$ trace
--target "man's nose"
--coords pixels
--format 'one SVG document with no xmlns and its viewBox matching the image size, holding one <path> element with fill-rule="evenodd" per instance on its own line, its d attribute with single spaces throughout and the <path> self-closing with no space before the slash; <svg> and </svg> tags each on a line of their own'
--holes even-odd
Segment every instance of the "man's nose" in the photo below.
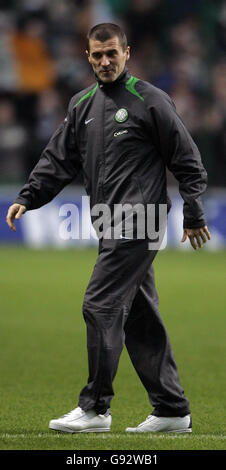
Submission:
<svg viewBox="0 0 226 470">
<path fill-rule="evenodd" d="M 103 54 L 101 61 L 101 65 L 104 67 L 106 67 L 110 65 L 110 61 L 108 57 L 104 55 Z"/>
</svg>

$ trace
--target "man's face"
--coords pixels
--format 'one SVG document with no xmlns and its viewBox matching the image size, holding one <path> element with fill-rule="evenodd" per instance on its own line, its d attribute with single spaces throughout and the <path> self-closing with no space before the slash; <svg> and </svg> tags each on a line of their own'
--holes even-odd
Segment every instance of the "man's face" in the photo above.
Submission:
<svg viewBox="0 0 226 470">
<path fill-rule="evenodd" d="M 94 72 L 103 83 L 109 83 L 115 81 L 124 69 L 126 61 L 129 59 L 129 52 L 130 50 L 129 45 L 124 51 L 121 45 L 117 36 L 116 36 L 104 42 L 99 41 L 94 39 L 90 39 L 89 43 L 90 47 L 90 52 L 86 51 L 89 61 L 92 66 Z"/>
</svg>

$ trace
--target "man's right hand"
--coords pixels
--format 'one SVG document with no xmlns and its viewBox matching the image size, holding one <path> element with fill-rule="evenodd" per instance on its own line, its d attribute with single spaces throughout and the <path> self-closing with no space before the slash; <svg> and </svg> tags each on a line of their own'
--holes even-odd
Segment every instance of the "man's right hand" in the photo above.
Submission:
<svg viewBox="0 0 226 470">
<path fill-rule="evenodd" d="M 16 228 L 14 223 L 14 219 L 20 219 L 23 213 L 25 213 L 27 209 L 26 208 L 25 206 L 17 203 L 14 203 L 9 207 L 8 212 L 6 219 L 6 221 L 9 227 L 14 231 L 16 231 Z"/>
</svg>

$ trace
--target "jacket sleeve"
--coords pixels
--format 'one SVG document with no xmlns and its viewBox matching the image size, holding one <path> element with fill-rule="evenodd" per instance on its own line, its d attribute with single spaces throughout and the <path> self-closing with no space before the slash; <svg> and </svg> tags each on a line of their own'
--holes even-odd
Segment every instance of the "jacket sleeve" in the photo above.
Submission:
<svg viewBox="0 0 226 470">
<path fill-rule="evenodd" d="M 67 116 L 62 124 L 60 125 L 51 138 L 45 149 L 44 149 L 38 162 L 32 171 L 27 182 L 21 190 L 14 202 L 25 205 L 27 210 L 36 209 L 48 203 L 68 184 L 77 176 L 80 168 L 80 162 L 78 149 L 76 145 L 74 127 L 72 120 L 72 100 L 70 101 Z"/>
<path fill-rule="evenodd" d="M 151 131 L 153 140 L 167 167 L 173 174 L 179 183 L 179 190 L 184 202 L 183 211 L 184 219 L 183 228 L 200 228 L 206 224 L 200 195 L 206 190 L 207 184 L 207 173 L 202 163 L 199 151 L 191 136 L 182 121 L 178 115 L 174 104 L 168 95 L 163 92 L 156 101 L 150 108 L 152 119 L 152 129 Z"/>
</svg>

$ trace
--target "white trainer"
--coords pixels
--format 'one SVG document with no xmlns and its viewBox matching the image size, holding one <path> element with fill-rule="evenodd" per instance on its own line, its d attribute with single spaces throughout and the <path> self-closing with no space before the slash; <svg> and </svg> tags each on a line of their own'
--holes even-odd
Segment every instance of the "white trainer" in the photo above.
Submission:
<svg viewBox="0 0 226 470">
<path fill-rule="evenodd" d="M 190 414 L 183 417 L 158 417 L 153 415 L 149 415 L 145 421 L 141 423 L 135 428 L 130 427 L 126 428 L 127 433 L 128 432 L 165 432 L 170 433 L 168 432 L 183 433 L 192 432 L 192 420 Z"/>
<path fill-rule="evenodd" d="M 66 432 L 71 433 L 94 432 L 105 432 L 110 431 L 111 422 L 112 418 L 109 409 L 105 414 L 101 415 L 96 413 L 93 409 L 86 411 L 82 410 L 79 406 L 68 413 L 64 415 L 57 419 L 54 419 L 49 422 L 49 428 L 58 431 Z"/>
</svg>

